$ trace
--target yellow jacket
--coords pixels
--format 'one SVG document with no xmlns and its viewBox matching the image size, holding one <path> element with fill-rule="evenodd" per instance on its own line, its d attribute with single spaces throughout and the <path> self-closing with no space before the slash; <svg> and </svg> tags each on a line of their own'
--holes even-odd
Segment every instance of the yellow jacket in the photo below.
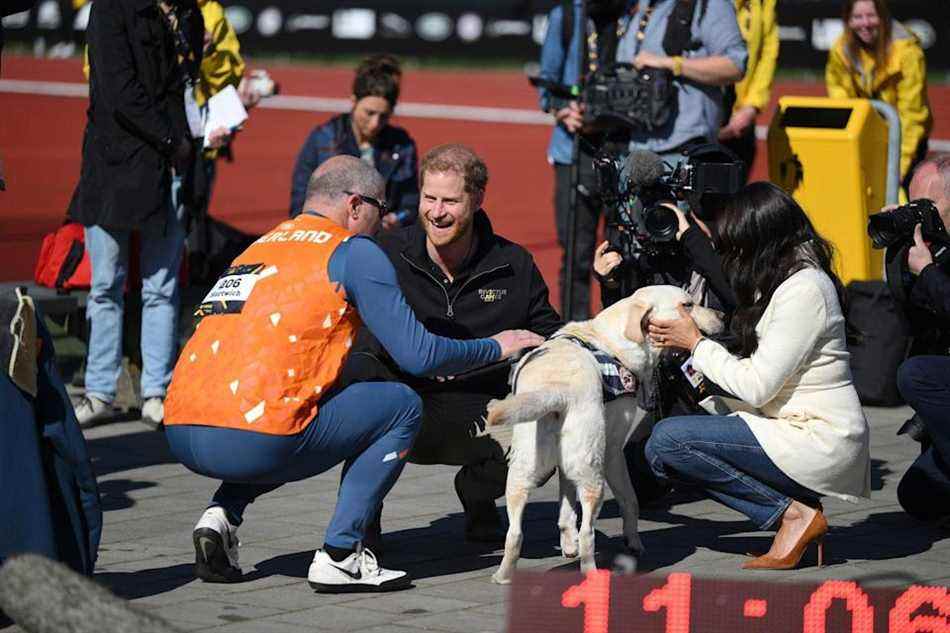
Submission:
<svg viewBox="0 0 950 633">
<path fill-rule="evenodd" d="M 198 4 L 202 13 L 206 33 L 210 34 L 210 42 L 206 47 L 200 70 L 200 79 L 196 91 L 196 101 L 200 107 L 213 95 L 229 85 L 238 86 L 245 70 L 245 64 L 240 54 L 240 47 L 236 34 L 226 18 L 222 5 L 216 0 L 199 0 Z"/>
<path fill-rule="evenodd" d="M 767 106 L 770 100 L 772 85 L 780 46 L 776 10 L 777 0 L 735 0 L 738 24 L 748 49 L 748 58 L 746 74 L 742 80 L 735 85 L 736 97 L 735 109 L 751 105 L 760 111 Z"/>
<path fill-rule="evenodd" d="M 830 52 L 825 74 L 828 93 L 831 98 L 856 98 L 881 100 L 896 108 L 900 117 L 902 137 L 901 146 L 901 179 L 905 177 L 920 143 L 929 137 L 933 122 L 927 94 L 926 63 L 924 53 L 915 37 L 899 23 L 894 22 L 891 47 L 884 68 L 877 69 L 872 55 L 861 49 L 857 59 L 852 59 L 845 46 L 843 35 L 835 44 Z"/>
</svg>

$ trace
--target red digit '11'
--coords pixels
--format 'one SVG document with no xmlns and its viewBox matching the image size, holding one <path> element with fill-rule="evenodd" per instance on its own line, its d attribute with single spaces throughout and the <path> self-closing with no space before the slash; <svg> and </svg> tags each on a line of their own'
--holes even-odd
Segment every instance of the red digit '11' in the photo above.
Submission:
<svg viewBox="0 0 950 633">
<path fill-rule="evenodd" d="M 645 596 L 643 600 L 643 609 L 648 612 L 656 612 L 663 608 L 667 610 L 667 615 L 665 633 L 689 633 L 690 621 L 691 587 L 691 575 L 687 573 L 672 573 L 663 587 L 655 589 Z"/>
<path fill-rule="evenodd" d="M 563 607 L 576 608 L 583 603 L 585 607 L 584 614 L 584 626 L 583 633 L 608 633 L 610 586 L 611 573 L 607 570 L 595 570 L 590 572 L 582 583 L 570 587 L 562 594 L 561 603 Z"/>
</svg>

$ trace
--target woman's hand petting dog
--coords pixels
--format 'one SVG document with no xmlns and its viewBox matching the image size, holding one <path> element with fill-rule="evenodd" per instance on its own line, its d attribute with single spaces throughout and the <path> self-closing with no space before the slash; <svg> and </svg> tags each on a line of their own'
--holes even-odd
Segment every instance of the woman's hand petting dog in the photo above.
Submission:
<svg viewBox="0 0 950 633">
<path fill-rule="evenodd" d="M 652 343 L 656 346 L 662 348 L 678 348 L 692 351 L 703 336 L 686 308 L 681 304 L 677 308 L 681 318 L 671 320 L 651 319 L 649 325 L 649 335 Z"/>
</svg>

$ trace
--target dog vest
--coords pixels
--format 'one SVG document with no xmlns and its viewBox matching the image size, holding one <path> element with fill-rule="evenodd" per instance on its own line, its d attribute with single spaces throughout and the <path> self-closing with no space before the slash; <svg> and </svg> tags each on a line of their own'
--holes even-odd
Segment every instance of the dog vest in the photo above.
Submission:
<svg viewBox="0 0 950 633">
<path fill-rule="evenodd" d="M 637 377 L 614 356 L 577 337 L 571 335 L 562 334 L 553 336 L 548 340 L 565 339 L 584 348 L 593 354 L 599 365 L 602 381 L 604 403 L 623 396 L 637 394 L 639 383 Z M 515 366 L 510 377 L 509 386 L 514 394 L 518 376 L 523 367 L 532 360 L 546 353 L 547 349 L 542 346 L 530 352 Z"/>
<path fill-rule="evenodd" d="M 328 264 L 333 251 L 352 234 L 326 218 L 303 213 L 292 220 L 285 221 L 251 245 L 219 279 L 195 313 L 202 319 L 179 357 L 165 402 L 165 424 L 192 424 L 250 430 L 275 435 L 291 435 L 302 431 L 317 414 L 319 398 L 338 378 L 361 320 L 353 307 L 346 302 L 342 287 L 329 281 Z"/>
</svg>

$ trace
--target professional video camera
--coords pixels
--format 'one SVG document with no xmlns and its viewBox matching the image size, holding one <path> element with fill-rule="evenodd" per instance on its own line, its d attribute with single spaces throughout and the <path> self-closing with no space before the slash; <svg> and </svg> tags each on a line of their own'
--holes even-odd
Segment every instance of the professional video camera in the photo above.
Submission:
<svg viewBox="0 0 950 633">
<path fill-rule="evenodd" d="M 867 232 L 875 249 L 885 249 L 885 260 L 887 283 L 893 297 L 900 303 L 905 303 L 909 295 L 909 291 L 916 278 L 906 268 L 907 252 L 914 242 L 913 234 L 916 225 L 920 223 L 922 237 L 927 242 L 935 263 L 942 268 L 950 259 L 950 238 L 937 209 L 933 202 L 927 199 L 919 199 L 899 207 L 872 215 L 868 219 Z"/>
<path fill-rule="evenodd" d="M 590 74 L 582 86 L 568 86 L 538 77 L 529 77 L 532 86 L 543 88 L 551 92 L 553 109 L 563 108 L 571 101 L 577 101 L 582 107 L 585 125 L 597 129 L 633 129 L 651 131 L 666 125 L 675 113 L 670 104 L 676 101 L 670 98 L 674 89 L 671 74 L 667 71 L 652 69 L 637 70 L 631 63 L 615 63 L 599 69 Z"/>
<path fill-rule="evenodd" d="M 678 220 L 675 213 L 663 203 L 671 203 L 688 209 L 702 219 L 709 219 L 699 202 L 704 194 L 732 195 L 742 187 L 744 165 L 730 150 L 716 144 L 702 144 L 686 152 L 686 159 L 673 169 L 655 153 L 648 151 L 633 151 L 622 161 L 605 154 L 597 155 L 595 162 L 607 206 L 615 211 L 608 219 L 608 225 L 617 230 L 620 243 L 613 245 L 625 259 L 641 255 L 655 258 L 677 249 L 675 238 L 678 228 Z"/>
</svg>

